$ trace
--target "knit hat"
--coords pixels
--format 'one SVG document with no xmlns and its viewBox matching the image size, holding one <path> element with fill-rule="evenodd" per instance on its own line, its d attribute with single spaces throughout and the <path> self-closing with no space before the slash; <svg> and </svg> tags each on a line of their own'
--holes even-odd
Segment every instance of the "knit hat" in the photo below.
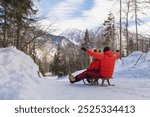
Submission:
<svg viewBox="0 0 150 117">
<path fill-rule="evenodd" d="M 97 49 L 95 48 L 94 47 L 93 52 L 97 52 Z"/>
<path fill-rule="evenodd" d="M 101 48 L 99 48 L 98 52 L 101 53 Z"/>
<path fill-rule="evenodd" d="M 105 47 L 103 51 L 104 52 L 109 51 L 111 49 L 109 47 Z"/>
</svg>

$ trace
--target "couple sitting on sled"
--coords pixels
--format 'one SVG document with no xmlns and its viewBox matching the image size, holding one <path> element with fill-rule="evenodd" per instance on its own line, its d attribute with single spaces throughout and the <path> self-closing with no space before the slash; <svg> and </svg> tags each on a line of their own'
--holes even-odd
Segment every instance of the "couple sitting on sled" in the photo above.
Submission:
<svg viewBox="0 0 150 117">
<path fill-rule="evenodd" d="M 85 47 L 80 48 L 87 53 L 89 55 L 93 57 L 94 57 L 95 60 L 92 61 L 89 68 L 85 71 L 78 75 L 74 77 L 72 74 L 69 74 L 69 77 L 70 83 L 74 83 L 77 82 L 86 78 L 96 79 L 101 78 L 105 80 L 106 79 L 108 79 L 112 77 L 114 70 L 115 62 L 120 56 L 120 52 L 118 49 L 114 55 L 112 51 L 111 51 L 109 47 L 105 47 L 103 51 L 103 55 L 102 53 L 95 52 L 85 48 Z"/>
</svg>

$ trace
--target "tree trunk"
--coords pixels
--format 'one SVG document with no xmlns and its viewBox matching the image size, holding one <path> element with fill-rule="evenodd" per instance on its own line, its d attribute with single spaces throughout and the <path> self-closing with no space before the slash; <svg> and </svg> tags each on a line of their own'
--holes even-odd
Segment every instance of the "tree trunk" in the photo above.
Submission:
<svg viewBox="0 0 150 117">
<path fill-rule="evenodd" d="M 135 0 L 135 22 L 136 34 L 136 48 L 137 52 L 139 48 L 138 45 L 138 28 L 137 15 L 137 1 Z"/>
<path fill-rule="evenodd" d="M 120 53 L 122 50 L 122 0 L 120 0 Z M 120 57 L 121 59 L 121 56 Z"/>
<path fill-rule="evenodd" d="M 20 30 L 19 25 L 18 23 L 17 32 L 16 44 L 16 48 L 19 49 L 20 49 Z"/>
<path fill-rule="evenodd" d="M 6 19 L 7 21 L 6 13 L 7 15 L 6 3 L 4 1 L 4 20 L 3 33 L 3 42 L 2 40 L 3 47 L 6 47 L 6 43 L 7 33 L 7 23 Z"/>
<path fill-rule="evenodd" d="M 129 18 L 130 4 L 130 0 L 127 2 L 127 7 L 126 20 L 126 32 L 127 46 L 127 55 L 129 55 L 129 33 L 128 29 L 129 23 Z"/>
</svg>

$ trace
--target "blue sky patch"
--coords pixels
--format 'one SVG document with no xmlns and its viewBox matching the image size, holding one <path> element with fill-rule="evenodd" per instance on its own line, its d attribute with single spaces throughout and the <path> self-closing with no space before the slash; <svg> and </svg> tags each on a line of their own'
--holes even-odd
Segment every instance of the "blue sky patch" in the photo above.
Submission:
<svg viewBox="0 0 150 117">
<path fill-rule="evenodd" d="M 89 1 L 85 0 L 83 3 L 78 6 L 77 5 L 77 10 L 75 10 L 69 14 L 70 18 L 74 18 L 83 17 L 83 11 L 89 10 L 92 9 L 93 5 L 94 6 L 93 0 L 87 0 Z M 50 10 L 51 10 L 56 7 L 59 3 L 64 2 L 66 1 L 64 0 L 50 0 L 52 1 L 48 0 L 41 0 L 39 4 L 40 11 L 44 13 L 48 13 L 49 11 Z"/>
<path fill-rule="evenodd" d="M 86 1 L 82 4 L 80 5 L 79 10 L 76 11 L 72 14 L 70 15 L 73 17 L 83 17 L 83 13 L 82 15 L 83 11 L 84 11 L 92 9 L 92 8 L 94 4 L 93 5 L 93 0 L 89 0 L 88 2 Z"/>
</svg>

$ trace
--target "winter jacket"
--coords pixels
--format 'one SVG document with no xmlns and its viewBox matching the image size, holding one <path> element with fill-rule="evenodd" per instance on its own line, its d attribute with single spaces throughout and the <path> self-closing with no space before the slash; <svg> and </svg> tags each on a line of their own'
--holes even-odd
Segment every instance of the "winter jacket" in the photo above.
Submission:
<svg viewBox="0 0 150 117">
<path fill-rule="evenodd" d="M 116 54 L 113 54 L 113 52 L 111 50 L 107 51 L 102 54 L 93 52 L 93 51 L 87 49 L 86 52 L 87 54 L 93 57 L 98 59 L 99 61 L 100 59 L 100 65 L 101 63 L 100 68 L 100 72 L 99 73 L 101 78 L 111 78 L 113 74 L 114 70 L 115 62 L 116 58 L 117 60 L 120 56 L 120 52 L 116 52 Z"/>
<path fill-rule="evenodd" d="M 96 71 L 100 71 L 100 60 L 96 59 L 97 60 L 92 61 L 89 66 L 88 69 L 88 70 L 92 70 L 91 71 L 93 70 Z"/>
</svg>

